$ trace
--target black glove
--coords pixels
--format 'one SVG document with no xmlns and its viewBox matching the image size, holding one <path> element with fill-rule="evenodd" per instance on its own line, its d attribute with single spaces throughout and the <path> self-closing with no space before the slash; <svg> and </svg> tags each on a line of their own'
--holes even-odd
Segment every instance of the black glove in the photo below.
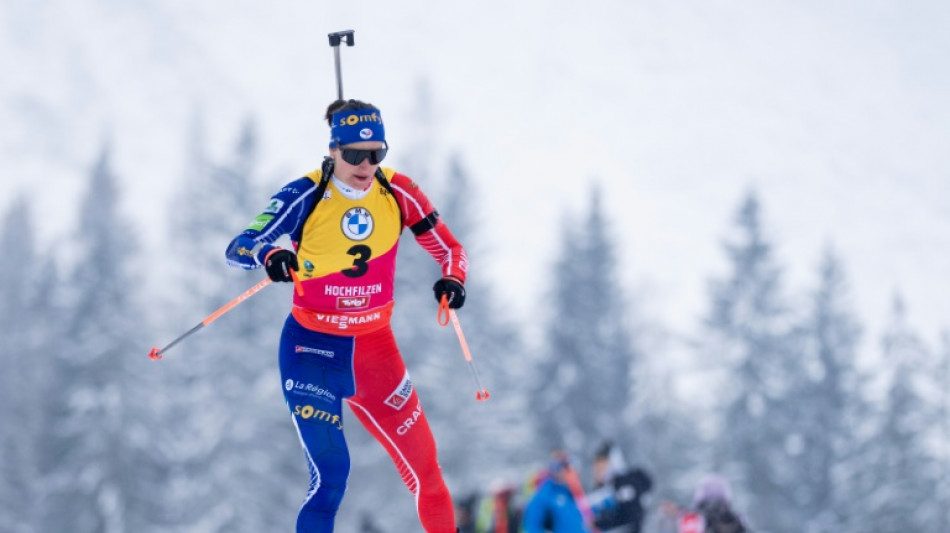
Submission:
<svg viewBox="0 0 950 533">
<path fill-rule="evenodd" d="M 265 259 L 264 266 L 269 278 L 274 281 L 281 282 L 292 282 L 293 278 L 289 270 L 298 270 L 298 262 L 296 254 L 286 249 L 279 249 L 268 253 Z"/>
<path fill-rule="evenodd" d="M 463 306 L 465 299 L 465 290 L 462 283 L 452 278 L 442 278 L 434 284 L 433 289 L 436 301 L 441 302 L 442 296 L 445 295 L 448 301 L 448 306 L 453 309 L 457 309 Z"/>
</svg>

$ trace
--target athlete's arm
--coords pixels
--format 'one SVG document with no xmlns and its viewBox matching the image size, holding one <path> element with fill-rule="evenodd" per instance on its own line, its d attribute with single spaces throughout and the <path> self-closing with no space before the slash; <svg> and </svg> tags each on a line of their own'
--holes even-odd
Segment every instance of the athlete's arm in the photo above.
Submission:
<svg viewBox="0 0 950 533">
<path fill-rule="evenodd" d="M 422 190 L 406 176 L 395 172 L 390 182 L 402 212 L 404 226 L 412 231 L 416 240 L 438 263 L 442 269 L 443 277 L 456 278 L 459 282 L 464 283 L 468 265 L 467 256 L 464 249 L 451 232 L 445 223 L 440 220 L 438 213 Z"/>
<path fill-rule="evenodd" d="M 226 250 L 227 264 L 249 270 L 260 268 L 267 254 L 276 247 L 272 243 L 285 234 L 298 237 L 306 215 L 313 200 L 313 195 L 317 184 L 306 176 L 288 184 L 272 197 L 265 208 L 248 226 L 244 231 L 230 242 Z"/>
</svg>

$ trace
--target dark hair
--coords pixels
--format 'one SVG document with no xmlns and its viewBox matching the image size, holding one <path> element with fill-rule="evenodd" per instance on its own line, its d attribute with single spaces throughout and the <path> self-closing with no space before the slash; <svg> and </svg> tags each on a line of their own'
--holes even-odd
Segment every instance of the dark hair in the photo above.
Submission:
<svg viewBox="0 0 950 533">
<path fill-rule="evenodd" d="M 378 111 L 378 108 L 372 104 L 354 99 L 346 100 L 338 99 L 331 103 L 328 107 L 325 114 L 325 119 L 332 128 L 332 115 L 336 112 L 360 109 L 373 109 Z"/>
<path fill-rule="evenodd" d="M 595 460 L 598 459 L 605 459 L 609 458 L 610 452 L 614 445 L 614 443 L 610 440 L 605 440 L 596 451 L 594 456 Z"/>
</svg>

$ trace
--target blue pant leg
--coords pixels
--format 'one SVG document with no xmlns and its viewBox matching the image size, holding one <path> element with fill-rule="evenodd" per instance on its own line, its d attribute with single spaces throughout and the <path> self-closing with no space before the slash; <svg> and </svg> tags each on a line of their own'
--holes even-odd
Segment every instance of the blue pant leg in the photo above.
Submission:
<svg viewBox="0 0 950 533">
<path fill-rule="evenodd" d="M 335 515 L 345 492 L 350 465 L 350 459 L 342 428 L 342 399 L 353 394 L 352 359 L 353 339 L 314 332 L 301 327 L 291 316 L 285 324 L 280 346 L 280 368 L 285 398 L 304 448 L 311 479 L 308 493 L 298 516 L 297 533 L 332 533 Z"/>
</svg>

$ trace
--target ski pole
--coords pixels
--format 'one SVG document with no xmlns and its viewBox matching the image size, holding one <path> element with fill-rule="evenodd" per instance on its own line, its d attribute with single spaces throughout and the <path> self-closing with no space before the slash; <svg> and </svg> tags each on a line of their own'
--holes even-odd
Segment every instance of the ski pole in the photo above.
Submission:
<svg viewBox="0 0 950 533">
<path fill-rule="evenodd" d="M 345 42 L 347 46 L 354 46 L 354 30 L 346 30 L 328 34 L 330 47 L 334 48 L 335 65 L 338 99 L 343 100 L 342 77 L 341 71 L 340 48 L 341 42 Z"/>
<path fill-rule="evenodd" d="M 261 281 L 211 314 L 195 326 L 177 338 L 160 350 L 154 346 L 148 355 L 151 359 L 156 360 L 162 359 L 162 354 L 176 344 L 209 324 L 239 304 L 271 283 L 271 278 L 266 278 Z"/>
<path fill-rule="evenodd" d="M 490 395 L 488 391 L 481 384 L 478 373 L 473 361 L 456 312 L 448 306 L 448 301 L 447 297 L 444 293 L 440 301 L 437 319 L 440 326 L 446 326 L 451 320 L 460 343 L 465 358 L 471 371 L 477 387 L 476 400 L 480 401 L 484 401 L 488 399 Z"/>
</svg>

